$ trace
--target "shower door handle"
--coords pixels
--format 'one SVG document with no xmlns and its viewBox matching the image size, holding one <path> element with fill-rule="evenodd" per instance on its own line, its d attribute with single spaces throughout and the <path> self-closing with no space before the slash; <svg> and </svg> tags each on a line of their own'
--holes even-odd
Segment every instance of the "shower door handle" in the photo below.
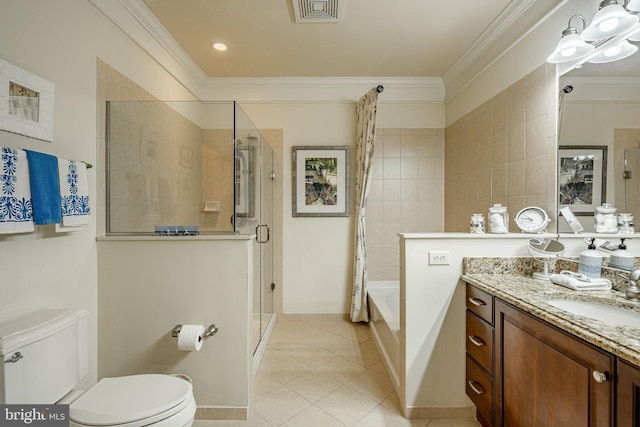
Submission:
<svg viewBox="0 0 640 427">
<path fill-rule="evenodd" d="M 267 243 L 270 239 L 270 230 L 268 226 L 269 225 L 263 224 L 261 225 L 256 226 L 256 239 L 258 243 Z M 261 230 L 266 227 L 266 240 L 262 240 L 262 235 Z"/>
</svg>

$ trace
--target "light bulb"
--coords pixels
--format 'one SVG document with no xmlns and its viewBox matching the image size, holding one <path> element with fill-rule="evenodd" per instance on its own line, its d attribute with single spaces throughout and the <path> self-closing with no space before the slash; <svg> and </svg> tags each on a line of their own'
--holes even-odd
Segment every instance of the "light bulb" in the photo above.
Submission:
<svg viewBox="0 0 640 427">
<path fill-rule="evenodd" d="M 602 53 L 607 57 L 613 57 L 617 55 L 621 52 L 622 47 L 619 45 L 617 45 L 607 49 Z"/>
<path fill-rule="evenodd" d="M 606 19 L 602 21 L 599 25 L 599 29 L 603 32 L 609 32 L 616 28 L 618 25 L 619 21 L 617 17 L 613 17 L 613 18 Z"/>
</svg>

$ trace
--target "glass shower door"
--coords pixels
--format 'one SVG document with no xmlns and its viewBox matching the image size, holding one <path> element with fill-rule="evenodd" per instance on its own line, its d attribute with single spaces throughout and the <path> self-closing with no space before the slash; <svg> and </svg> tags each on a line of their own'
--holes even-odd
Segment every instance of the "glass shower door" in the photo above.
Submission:
<svg viewBox="0 0 640 427">
<path fill-rule="evenodd" d="M 260 338 L 262 339 L 266 328 L 271 318 L 274 306 L 273 300 L 274 290 L 274 242 L 271 231 L 273 227 L 274 206 L 273 199 L 273 190 L 275 178 L 274 167 L 274 154 L 272 149 L 266 140 L 261 137 L 260 152 L 261 165 L 260 170 L 260 203 L 261 219 L 257 235 L 257 241 L 259 246 L 260 258 L 261 283 L 259 307 L 254 305 L 254 312 L 259 310 L 260 324 Z"/>
<path fill-rule="evenodd" d="M 235 213 L 232 219 L 236 231 L 241 234 L 254 235 L 253 244 L 253 261 L 252 310 L 253 316 L 251 330 L 251 337 L 254 353 L 259 347 L 273 310 L 273 241 L 271 232 L 273 221 L 273 189 L 274 153 L 266 140 L 238 105 L 235 104 L 234 154 L 235 158 L 234 166 L 235 186 L 234 191 Z"/>
<path fill-rule="evenodd" d="M 637 222 L 640 217 L 640 148 L 634 148 L 625 150 L 624 157 L 624 161 L 625 169 L 624 173 L 625 202 L 624 212 L 628 212 L 633 214 Z"/>
</svg>

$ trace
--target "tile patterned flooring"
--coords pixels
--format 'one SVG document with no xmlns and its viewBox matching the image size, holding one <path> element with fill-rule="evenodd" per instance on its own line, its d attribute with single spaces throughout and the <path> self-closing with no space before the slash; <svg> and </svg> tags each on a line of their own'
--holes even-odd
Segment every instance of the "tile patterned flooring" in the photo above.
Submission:
<svg viewBox="0 0 640 427">
<path fill-rule="evenodd" d="M 480 427 L 479 423 L 471 419 L 455 420 L 405 419 L 400 413 L 398 401 L 367 324 L 352 324 L 349 320 L 331 316 L 296 316 L 280 314 L 257 374 L 254 380 L 251 410 L 247 421 L 207 420 L 197 420 L 193 427 L 345 427 Z"/>
</svg>

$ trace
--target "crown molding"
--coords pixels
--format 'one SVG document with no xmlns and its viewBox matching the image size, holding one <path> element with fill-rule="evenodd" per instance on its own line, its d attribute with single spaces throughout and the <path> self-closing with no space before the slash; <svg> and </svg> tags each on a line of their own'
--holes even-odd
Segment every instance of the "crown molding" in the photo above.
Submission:
<svg viewBox="0 0 640 427">
<path fill-rule="evenodd" d="M 355 102 L 365 93 L 373 87 L 381 85 L 385 88 L 378 101 L 382 103 L 443 103 L 445 96 L 444 86 L 440 78 L 406 78 L 340 77 L 329 78 L 303 77 L 275 77 L 273 78 L 208 78 L 202 92 L 205 99 L 212 100 L 234 99 L 243 102 L 265 103 L 272 102 L 303 102 L 307 101 L 322 102 Z"/>
<path fill-rule="evenodd" d="M 534 4 L 536 0 L 525 0 L 517 1 L 513 0 L 509 4 L 490 26 L 486 29 L 455 64 L 447 71 L 443 77 L 443 81 L 445 85 L 454 80 L 462 76 L 467 69 L 469 69 L 476 60 L 491 47 L 494 42 L 521 16 Z"/>
<path fill-rule="evenodd" d="M 565 102 L 570 103 L 600 103 L 604 102 L 611 103 L 636 103 L 640 102 L 640 77 L 573 77 L 568 76 L 559 78 L 560 87 L 569 84 L 574 85 L 574 90 L 565 96 Z"/>
</svg>

